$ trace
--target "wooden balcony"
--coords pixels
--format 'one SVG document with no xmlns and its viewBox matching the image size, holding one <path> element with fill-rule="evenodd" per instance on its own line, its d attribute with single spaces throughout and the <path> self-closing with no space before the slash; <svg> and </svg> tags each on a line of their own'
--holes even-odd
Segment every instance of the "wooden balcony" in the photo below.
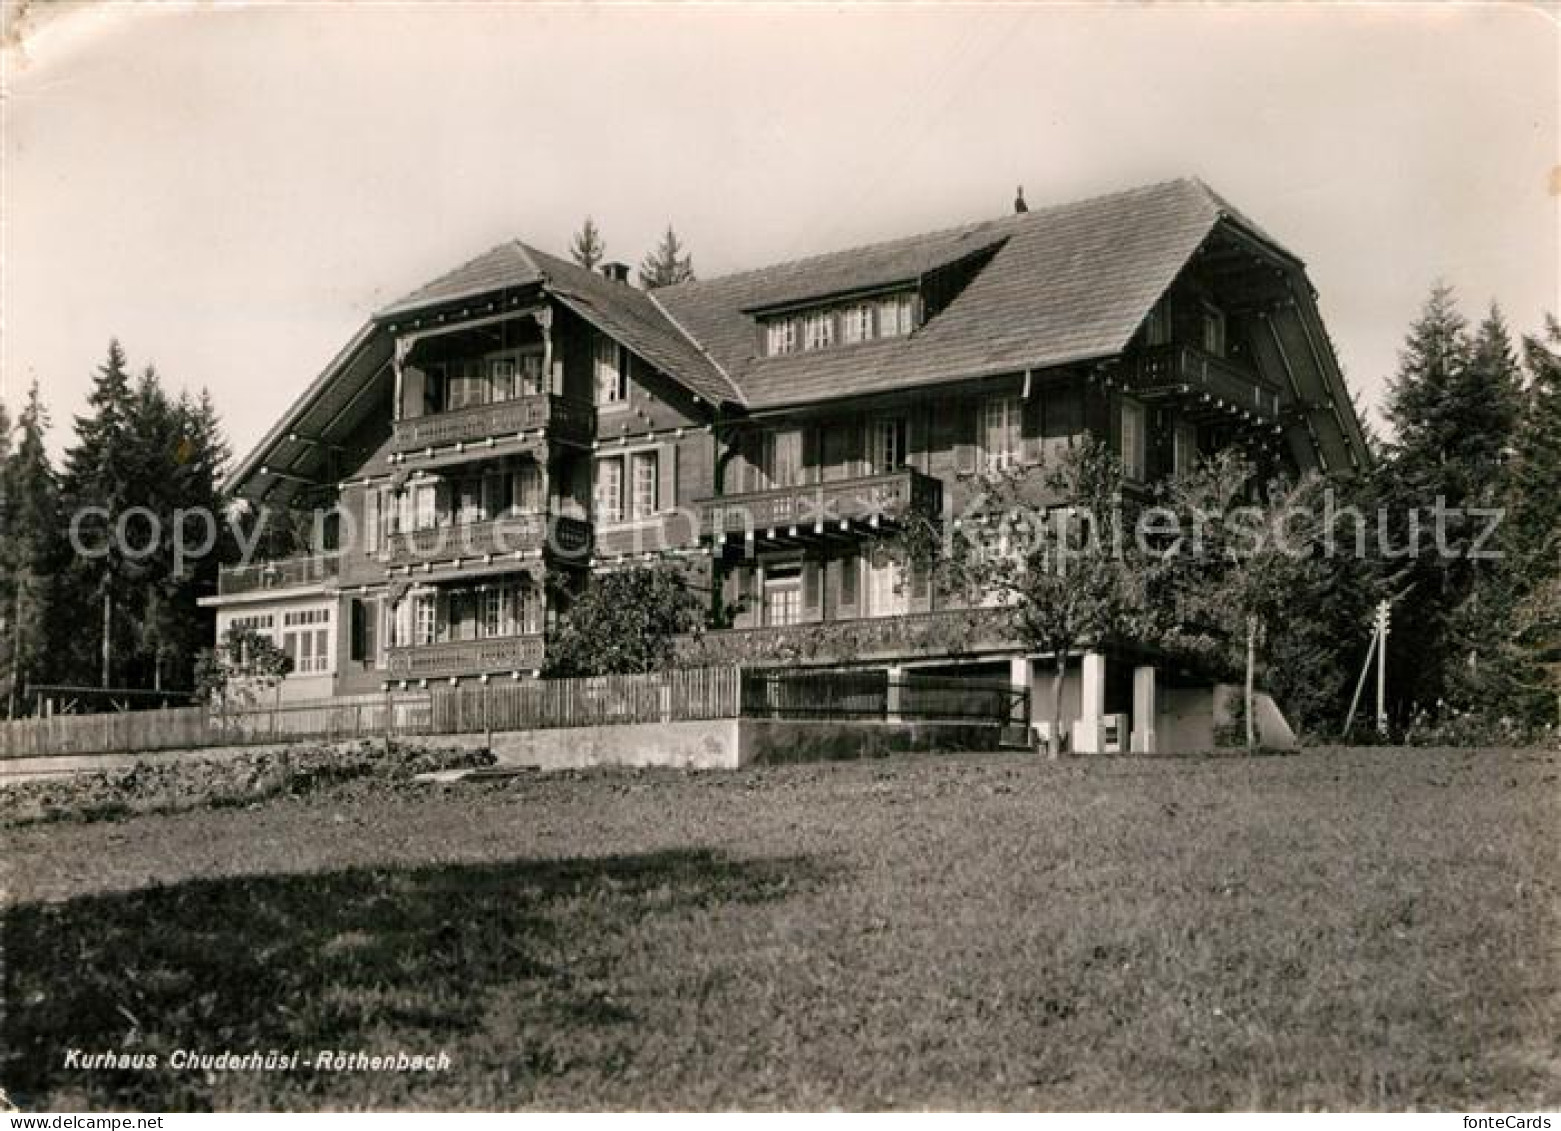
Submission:
<svg viewBox="0 0 1561 1131">
<path fill-rule="evenodd" d="M 218 578 L 218 596 L 229 596 L 269 590 L 280 590 L 320 584 L 334 580 L 339 575 L 340 559 L 339 552 L 302 555 L 240 566 L 225 566 L 220 568 Z"/>
<path fill-rule="evenodd" d="M 806 536 L 894 520 L 914 510 L 936 515 L 942 507 L 942 482 L 908 467 L 886 474 L 703 499 L 698 502 L 701 534 L 705 538 L 744 537 L 747 533 Z"/>
<path fill-rule="evenodd" d="M 1150 348 L 1123 360 L 1123 370 L 1133 392 L 1147 399 L 1180 398 L 1208 404 L 1214 409 L 1222 408 L 1243 411 L 1266 421 L 1277 421 L 1280 414 L 1280 395 L 1260 379 L 1251 367 L 1184 345 L 1174 344 Z"/>
<path fill-rule="evenodd" d="M 387 540 L 388 564 L 396 566 L 420 564 L 433 561 L 479 560 L 489 555 L 498 556 L 518 551 L 527 552 L 541 551 L 569 560 L 584 559 L 590 552 L 592 537 L 591 524 L 576 517 L 543 512 L 512 515 L 473 523 L 448 523 L 425 529 L 391 534 Z"/>
<path fill-rule="evenodd" d="M 392 449 L 396 453 L 420 452 L 429 449 L 518 439 L 522 433 L 542 431 L 551 436 L 589 445 L 595 430 L 595 411 L 594 406 L 543 393 L 494 404 L 472 406 L 458 410 L 402 419 L 394 423 Z"/>
<path fill-rule="evenodd" d="M 463 641 L 450 641 L 418 646 L 395 647 L 387 650 L 387 667 L 389 675 L 396 679 L 431 679 L 533 671 L 541 668 L 545 649 L 544 636 L 534 634 Z"/>
<path fill-rule="evenodd" d="M 698 638 L 684 638 L 679 651 L 692 663 L 716 665 L 824 664 L 967 655 L 1003 650 L 1015 646 L 1003 611 L 981 608 L 940 610 L 928 613 L 805 623 L 795 625 L 708 631 Z"/>
</svg>

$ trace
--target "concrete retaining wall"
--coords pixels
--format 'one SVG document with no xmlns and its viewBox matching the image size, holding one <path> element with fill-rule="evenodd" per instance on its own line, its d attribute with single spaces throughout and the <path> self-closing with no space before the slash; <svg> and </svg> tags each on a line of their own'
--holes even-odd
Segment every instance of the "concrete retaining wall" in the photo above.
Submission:
<svg viewBox="0 0 1561 1131">
<path fill-rule="evenodd" d="M 702 769 L 737 768 L 741 762 L 737 719 L 618 725 L 494 733 L 491 748 L 500 766 L 531 766 L 550 770 L 612 765 L 638 767 L 659 766 Z"/>
<path fill-rule="evenodd" d="M 740 764 L 846 760 L 881 756 L 896 752 L 932 750 L 992 750 L 998 746 L 1001 728 L 994 724 L 820 720 L 787 720 L 743 719 L 740 728 Z"/>
</svg>

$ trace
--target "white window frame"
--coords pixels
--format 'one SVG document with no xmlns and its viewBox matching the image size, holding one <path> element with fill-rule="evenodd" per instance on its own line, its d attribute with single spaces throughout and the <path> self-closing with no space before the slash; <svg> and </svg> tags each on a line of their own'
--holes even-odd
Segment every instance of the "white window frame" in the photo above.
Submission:
<svg viewBox="0 0 1561 1131">
<path fill-rule="evenodd" d="M 1173 428 L 1173 474 L 1180 476 L 1190 473 L 1196 466 L 1198 458 L 1197 427 L 1194 422 L 1187 420 L 1177 420 Z"/>
<path fill-rule="evenodd" d="M 831 348 L 835 343 L 835 329 L 834 312 L 828 308 L 810 312 L 804 316 L 804 335 L 803 348 L 808 351 Z"/>
<path fill-rule="evenodd" d="M 645 519 L 659 513 L 660 456 L 659 449 L 647 449 L 631 453 L 628 457 L 629 499 L 629 519 L 634 520 Z"/>
<path fill-rule="evenodd" d="M 908 449 L 909 431 L 907 418 L 902 415 L 887 415 L 874 418 L 870 426 L 870 460 L 875 474 L 889 474 L 908 465 L 910 453 Z"/>
<path fill-rule="evenodd" d="M 904 616 L 908 611 L 909 597 L 907 580 L 903 563 L 888 555 L 884 555 L 879 561 L 873 561 L 873 555 L 863 555 L 865 577 L 860 591 L 864 598 L 868 617 Z"/>
<path fill-rule="evenodd" d="M 871 340 L 876 336 L 874 332 L 874 307 L 872 303 L 863 302 L 849 305 L 842 308 L 840 312 L 840 336 L 842 344 L 854 344 Z"/>
<path fill-rule="evenodd" d="M 909 335 L 914 328 L 914 308 L 913 297 L 909 294 L 896 294 L 883 297 L 876 301 L 877 327 L 877 337 L 885 338 Z"/>
<path fill-rule="evenodd" d="M 1145 345 L 1149 347 L 1168 345 L 1172 339 L 1169 303 L 1168 298 L 1163 298 L 1151 308 L 1145 322 Z"/>
<path fill-rule="evenodd" d="M 766 324 L 766 354 L 770 356 L 779 356 L 793 353 L 797 351 L 799 333 L 798 320 L 790 316 L 771 319 Z"/>
<path fill-rule="evenodd" d="M 1016 395 L 987 397 L 982 406 L 981 431 L 981 447 L 984 468 L 989 472 L 998 472 L 1017 466 L 1022 456 L 1023 399 Z"/>
<path fill-rule="evenodd" d="M 1123 397 L 1119 404 L 1118 455 L 1121 461 L 1125 478 L 1137 482 L 1143 482 L 1146 476 L 1147 452 L 1147 410 L 1143 403 L 1128 397 Z"/>
<path fill-rule="evenodd" d="M 621 455 L 597 458 L 593 471 L 593 507 L 595 519 L 598 523 L 611 524 L 623 522 L 625 514 L 624 499 L 624 461 Z M 614 475 L 606 475 L 610 467 Z"/>
<path fill-rule="evenodd" d="M 620 344 L 608 335 L 597 332 L 593 346 L 593 373 L 595 402 L 598 407 L 610 407 L 628 404 L 626 353 Z"/>
<path fill-rule="evenodd" d="M 786 563 L 765 568 L 762 587 L 762 613 L 765 626 L 783 627 L 802 623 L 802 563 Z M 778 608 L 788 615 L 779 619 L 775 616 Z M 785 598 L 777 607 L 775 597 Z M 775 571 L 784 571 L 783 576 L 774 576 Z"/>
</svg>

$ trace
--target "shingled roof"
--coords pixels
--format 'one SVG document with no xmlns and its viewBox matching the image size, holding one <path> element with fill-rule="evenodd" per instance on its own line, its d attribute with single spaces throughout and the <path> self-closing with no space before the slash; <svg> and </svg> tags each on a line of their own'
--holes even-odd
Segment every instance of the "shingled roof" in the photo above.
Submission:
<svg viewBox="0 0 1561 1131">
<path fill-rule="evenodd" d="M 749 408 L 763 408 L 1109 357 L 1121 352 L 1150 310 L 1215 226 L 1232 215 L 1226 205 L 1198 180 L 1178 180 L 883 244 L 838 252 L 657 291 L 658 302 L 703 345 L 739 387 Z M 760 357 L 751 311 L 799 299 L 811 279 L 815 295 L 894 282 L 884 264 L 902 264 L 902 281 L 912 281 L 925 267 L 995 244 L 997 252 L 947 308 L 910 336 L 775 357 Z"/>
<path fill-rule="evenodd" d="M 1240 228 L 1298 267 L 1300 262 L 1197 179 L 1182 179 L 905 238 L 644 292 L 512 239 L 394 303 L 376 316 L 381 322 L 412 311 L 500 290 L 538 285 L 712 404 L 729 403 L 759 409 L 1108 358 L 1123 351 L 1149 311 L 1221 222 Z M 760 356 L 755 313 L 903 283 L 981 253 L 989 257 L 950 304 L 911 335 L 775 357 Z"/>
</svg>

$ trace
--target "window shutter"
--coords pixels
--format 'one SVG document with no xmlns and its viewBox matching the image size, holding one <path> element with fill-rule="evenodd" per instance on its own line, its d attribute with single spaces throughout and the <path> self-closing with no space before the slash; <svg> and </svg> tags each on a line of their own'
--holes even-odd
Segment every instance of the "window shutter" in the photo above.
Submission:
<svg viewBox="0 0 1561 1131">
<path fill-rule="evenodd" d="M 820 599 L 821 589 L 820 563 L 815 560 L 805 560 L 802 565 L 803 620 L 814 621 L 821 619 Z"/>
<path fill-rule="evenodd" d="M 839 558 L 839 602 L 843 616 L 848 610 L 851 616 L 856 614 L 859 601 L 859 586 L 860 560 L 856 554 L 852 553 Z"/>
<path fill-rule="evenodd" d="M 1021 452 L 1023 461 L 1027 463 L 1039 463 L 1043 456 L 1044 406 L 1044 398 L 1039 389 L 1032 388 L 1029 395 L 1023 402 L 1022 415 Z"/>
<path fill-rule="evenodd" d="M 819 425 L 806 425 L 801 428 L 801 474 L 800 481 L 806 485 L 820 482 Z"/>
<path fill-rule="evenodd" d="M 929 470 L 928 455 L 929 446 L 928 409 L 926 405 L 916 405 L 908 412 L 907 427 L 907 453 L 906 464 L 925 472 Z"/>
<path fill-rule="evenodd" d="M 978 460 L 977 434 L 982 401 L 952 402 L 948 407 L 954 421 L 955 471 L 962 473 L 970 473 L 976 471 Z"/>
<path fill-rule="evenodd" d="M 847 478 L 852 478 L 866 474 L 866 454 L 864 444 L 866 428 L 864 419 L 859 416 L 848 418 L 844 423 L 845 449 L 844 454 L 846 469 L 845 473 Z"/>
<path fill-rule="evenodd" d="M 756 568 L 749 566 L 741 566 L 736 570 L 737 602 L 740 610 L 736 618 L 736 627 L 753 627 L 759 623 L 760 610 L 755 599 L 755 582 Z"/>
<path fill-rule="evenodd" d="M 377 552 L 380 546 L 380 489 L 372 485 L 364 488 L 364 550 L 369 553 Z"/>
<path fill-rule="evenodd" d="M 350 604 L 350 658 L 355 661 L 361 660 L 366 656 L 365 643 L 366 631 L 365 627 L 366 613 L 364 602 L 358 599 L 353 599 Z"/>
<path fill-rule="evenodd" d="M 677 466 L 678 444 L 670 443 L 659 448 L 658 463 L 658 479 L 656 509 L 663 512 L 674 509 L 678 506 L 677 489 Z"/>
<path fill-rule="evenodd" d="M 402 415 L 409 418 L 424 415 L 431 411 L 426 401 L 426 391 L 427 379 L 423 370 L 414 366 L 404 366 L 402 373 Z"/>
<path fill-rule="evenodd" d="M 361 659 L 371 667 L 378 667 L 378 625 L 381 602 L 377 599 L 358 603 L 362 611 L 362 640 Z"/>
</svg>

